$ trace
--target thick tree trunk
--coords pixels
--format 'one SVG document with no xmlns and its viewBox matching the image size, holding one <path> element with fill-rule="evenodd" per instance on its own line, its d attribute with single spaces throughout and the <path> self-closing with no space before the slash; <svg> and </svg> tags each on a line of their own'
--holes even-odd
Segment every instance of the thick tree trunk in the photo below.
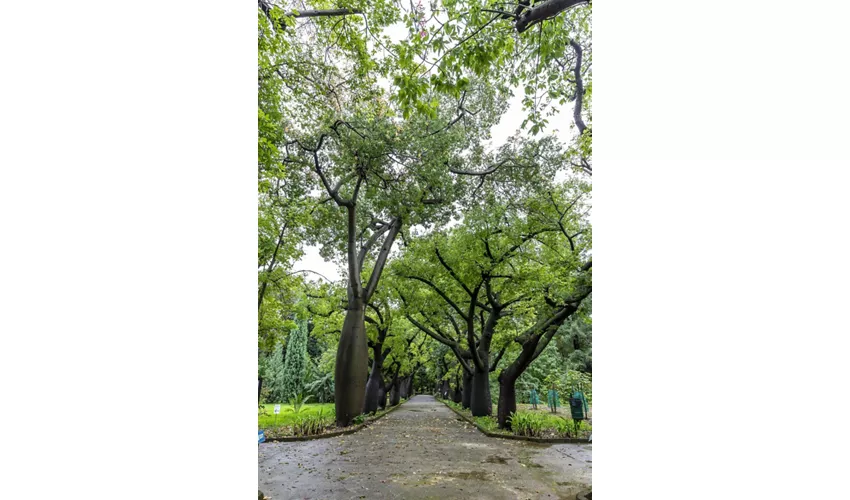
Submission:
<svg viewBox="0 0 850 500">
<path fill-rule="evenodd" d="M 511 414 L 516 412 L 516 388 L 515 390 L 516 377 L 506 376 L 504 370 L 499 377 L 499 397 L 497 411 L 498 427 L 502 429 L 511 429 L 509 418 Z"/>
<path fill-rule="evenodd" d="M 394 406 L 399 404 L 400 400 L 399 386 L 398 379 L 395 379 L 391 385 L 390 394 L 390 406 Z"/>
<path fill-rule="evenodd" d="M 370 375 L 366 385 L 365 399 L 364 404 L 363 413 L 374 413 L 379 407 L 380 389 L 383 382 L 382 375 L 382 361 L 381 350 L 382 344 L 376 344 L 373 348 L 373 354 L 374 358 Z"/>
<path fill-rule="evenodd" d="M 364 319 L 364 304 L 362 299 L 349 300 L 349 305 L 343 325 L 336 358 L 335 377 L 335 405 L 337 426 L 342 427 L 349 426 L 355 417 L 361 414 L 364 407 L 366 380 L 364 376 L 368 369 L 368 355 L 367 340 Z"/>
<path fill-rule="evenodd" d="M 480 371 L 476 369 L 473 375 L 472 391 L 470 403 L 470 409 L 473 416 L 486 416 L 492 414 L 492 405 L 490 397 L 489 384 L 489 370 Z"/>
<path fill-rule="evenodd" d="M 440 390 L 440 394 L 443 399 L 447 399 L 449 394 L 449 384 L 447 380 L 443 380 L 441 384 Z"/>
<path fill-rule="evenodd" d="M 380 383 L 378 399 L 378 409 L 385 409 L 387 405 L 387 394 L 388 396 L 386 385 L 382 377 L 380 377 L 379 380 Z"/>
<path fill-rule="evenodd" d="M 463 383 L 462 400 L 461 404 L 464 409 L 468 409 L 471 403 L 472 385 L 473 375 L 465 370 L 464 369 L 463 376 Z"/>
<path fill-rule="evenodd" d="M 401 379 L 400 384 L 400 397 L 404 399 L 408 399 L 409 398 L 409 394 L 408 390 L 409 388 L 408 381 L 409 377 L 405 377 Z"/>
<path fill-rule="evenodd" d="M 463 389 L 460 385 L 460 382 L 456 376 L 455 379 L 455 387 L 454 394 L 451 400 L 456 403 L 460 403 L 463 399 Z"/>
</svg>

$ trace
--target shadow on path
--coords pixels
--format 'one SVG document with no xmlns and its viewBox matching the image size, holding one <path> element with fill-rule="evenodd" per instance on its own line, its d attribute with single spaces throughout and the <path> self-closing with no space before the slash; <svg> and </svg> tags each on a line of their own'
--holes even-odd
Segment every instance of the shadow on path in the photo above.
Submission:
<svg viewBox="0 0 850 500">
<path fill-rule="evenodd" d="M 365 429 L 353 434 L 305 442 L 276 442 L 259 444 L 258 468 L 259 489 L 274 500 L 308 499 L 431 499 L 463 498 L 468 499 L 574 499 L 577 492 L 591 484 L 591 444 L 540 444 L 486 437 L 431 396 L 418 394 L 393 412 Z"/>
</svg>

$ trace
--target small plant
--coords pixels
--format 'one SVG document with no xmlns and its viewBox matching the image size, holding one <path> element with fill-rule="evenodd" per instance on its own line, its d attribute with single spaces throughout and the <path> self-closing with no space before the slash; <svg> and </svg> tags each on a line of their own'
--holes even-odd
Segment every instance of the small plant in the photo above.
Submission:
<svg viewBox="0 0 850 500">
<path fill-rule="evenodd" d="M 293 427 L 294 436 L 309 436 L 321 434 L 328 425 L 329 423 L 328 418 L 324 416 L 321 410 L 315 415 L 308 415 L 297 419 Z"/>
<path fill-rule="evenodd" d="M 512 413 L 509 419 L 513 433 L 518 436 L 537 437 L 541 437 L 545 421 L 543 417 L 537 413 L 525 412 L 519 413 Z"/>
<path fill-rule="evenodd" d="M 301 410 L 303 405 L 312 398 L 308 394 L 306 397 L 303 392 L 299 392 L 299 393 L 289 400 L 289 402 L 292 407 L 294 414 L 298 414 Z"/>
<path fill-rule="evenodd" d="M 496 431 L 497 427 L 497 423 L 492 417 L 486 416 L 482 416 L 480 417 L 474 417 L 475 423 L 482 429 L 488 432 L 492 432 Z"/>
<path fill-rule="evenodd" d="M 565 418 L 559 418 L 556 422 L 556 430 L 559 436 L 569 438 L 573 437 L 573 422 Z"/>
<path fill-rule="evenodd" d="M 363 423 L 365 419 L 365 415 L 361 414 L 360 414 L 353 419 L 353 423 L 356 425 L 359 425 Z"/>
</svg>

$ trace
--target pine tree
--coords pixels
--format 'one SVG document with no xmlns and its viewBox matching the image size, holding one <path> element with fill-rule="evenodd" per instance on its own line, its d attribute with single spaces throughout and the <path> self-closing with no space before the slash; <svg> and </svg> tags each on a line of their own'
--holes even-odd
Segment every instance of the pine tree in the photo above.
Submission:
<svg viewBox="0 0 850 500">
<path fill-rule="evenodd" d="M 271 354 L 266 360 L 265 366 L 264 389 L 268 390 L 267 402 L 272 403 L 277 403 L 284 402 L 284 393 L 283 389 L 284 373 L 284 366 L 283 347 L 282 343 L 278 343 L 275 347 Z"/>
<path fill-rule="evenodd" d="M 296 328 L 291 331 L 287 344 L 286 353 L 282 371 L 282 391 L 283 401 L 287 401 L 291 398 L 303 391 L 305 370 L 306 366 L 308 337 L 307 321 L 298 319 Z"/>
</svg>

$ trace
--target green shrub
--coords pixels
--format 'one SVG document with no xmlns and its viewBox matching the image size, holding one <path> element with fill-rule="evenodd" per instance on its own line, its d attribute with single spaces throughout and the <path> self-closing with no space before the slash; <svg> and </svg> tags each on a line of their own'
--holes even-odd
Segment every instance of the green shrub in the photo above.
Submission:
<svg viewBox="0 0 850 500">
<path fill-rule="evenodd" d="M 309 436 L 321 434 L 325 429 L 334 424 L 335 416 L 327 416 L 321 409 L 317 414 L 300 417 L 297 418 L 293 426 L 293 434 L 296 436 Z"/>
<path fill-rule="evenodd" d="M 532 412 L 520 412 L 518 413 L 512 413 L 509 419 L 513 433 L 519 436 L 536 437 L 540 437 L 545 426 L 545 418 L 540 414 Z"/>
<path fill-rule="evenodd" d="M 293 409 L 293 413 L 298 414 L 301 410 L 302 406 L 309 400 L 311 399 L 311 396 L 305 396 L 303 392 L 298 392 L 294 397 L 289 400 L 289 402 Z"/>
<path fill-rule="evenodd" d="M 482 416 L 480 417 L 474 417 L 474 421 L 479 427 L 488 432 L 496 432 L 498 423 L 493 417 L 487 416 Z"/>
<path fill-rule="evenodd" d="M 556 430 L 559 436 L 569 438 L 573 437 L 573 421 L 563 418 L 557 418 L 559 419 L 555 422 L 556 426 Z"/>
</svg>

